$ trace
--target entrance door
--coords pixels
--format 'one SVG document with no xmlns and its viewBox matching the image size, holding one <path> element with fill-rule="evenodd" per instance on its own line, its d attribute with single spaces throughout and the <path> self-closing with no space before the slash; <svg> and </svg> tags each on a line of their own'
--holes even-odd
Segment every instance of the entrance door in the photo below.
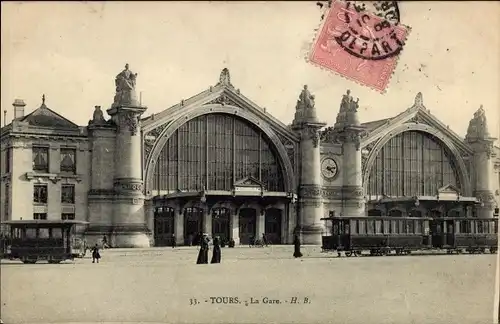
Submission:
<svg viewBox="0 0 500 324">
<path fill-rule="evenodd" d="M 251 238 L 255 236 L 256 232 L 256 210 L 249 208 L 245 208 L 240 210 L 239 215 L 239 228 L 240 244 L 249 244 Z"/>
<path fill-rule="evenodd" d="M 160 207 L 155 210 L 154 217 L 154 234 L 155 246 L 167 246 L 171 245 L 172 241 L 172 236 L 174 232 L 174 209 L 170 207 Z"/>
<path fill-rule="evenodd" d="M 190 245 L 197 245 L 199 241 L 199 235 L 202 231 L 203 214 L 203 209 L 199 208 L 193 208 L 189 207 L 184 209 L 184 218 L 185 222 L 184 227 L 184 232 L 185 244 Z"/>
<path fill-rule="evenodd" d="M 430 223 L 430 231 L 432 243 L 433 248 L 442 248 L 444 243 L 444 227 L 443 229 L 444 222 L 441 218 L 440 220 L 441 214 L 439 211 L 434 210 L 430 212 L 430 216 L 432 219 Z"/>
<path fill-rule="evenodd" d="M 267 242 L 271 244 L 281 244 L 281 232 L 282 210 L 274 208 L 266 209 L 265 222 L 265 233 Z"/>
<path fill-rule="evenodd" d="M 231 213 L 228 208 L 215 208 L 212 213 L 212 237 L 220 236 L 221 241 L 226 241 L 230 238 L 229 234 L 229 230 Z"/>
</svg>

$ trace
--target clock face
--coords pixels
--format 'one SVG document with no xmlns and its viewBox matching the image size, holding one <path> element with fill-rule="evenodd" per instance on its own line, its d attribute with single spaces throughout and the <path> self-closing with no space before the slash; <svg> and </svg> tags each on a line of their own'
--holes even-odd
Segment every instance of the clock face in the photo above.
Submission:
<svg viewBox="0 0 500 324">
<path fill-rule="evenodd" d="M 337 164 L 334 159 L 331 158 L 327 158 L 322 161 L 321 166 L 321 171 L 323 176 L 327 179 L 333 179 L 338 173 L 338 168 Z"/>
</svg>

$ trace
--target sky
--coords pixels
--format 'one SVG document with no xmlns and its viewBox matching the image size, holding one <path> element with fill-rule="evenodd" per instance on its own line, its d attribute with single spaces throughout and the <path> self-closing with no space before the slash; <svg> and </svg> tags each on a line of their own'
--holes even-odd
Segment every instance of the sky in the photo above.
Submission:
<svg viewBox="0 0 500 324">
<path fill-rule="evenodd" d="M 490 134 L 500 138 L 500 2 L 429 2 L 423 1 L 399 2 L 401 22 L 412 29 L 386 92 L 383 94 L 311 65 L 305 59 L 320 23 L 321 10 L 315 2 L 171 2 L 1 2 L 1 109 L 7 111 L 7 122 L 13 118 L 13 99 L 24 99 L 27 114 L 40 106 L 43 93 L 46 97 L 46 105 L 79 125 L 87 125 L 96 104 L 109 109 L 114 97 L 114 78 L 128 62 L 132 71 L 138 73 L 137 91 L 142 93 L 142 103 L 149 107 L 145 115 L 159 112 L 216 84 L 222 68 L 229 68 L 232 83 L 247 97 L 287 124 L 292 121 L 296 102 L 305 83 L 316 97 L 316 107 L 319 118 L 330 125 L 334 124 L 342 95 L 350 88 L 352 96 L 359 98 L 361 122 L 394 116 L 412 106 L 416 93 L 422 92 L 425 106 L 439 119 L 463 137 L 470 119 L 482 103 L 486 112 Z"/>
</svg>

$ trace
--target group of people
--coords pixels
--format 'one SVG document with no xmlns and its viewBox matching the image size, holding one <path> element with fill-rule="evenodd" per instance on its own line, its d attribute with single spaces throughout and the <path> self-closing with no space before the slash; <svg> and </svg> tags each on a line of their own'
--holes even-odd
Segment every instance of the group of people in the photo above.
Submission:
<svg viewBox="0 0 500 324">
<path fill-rule="evenodd" d="M 209 252 L 209 244 L 210 240 L 207 234 L 202 234 L 200 238 L 200 249 L 198 255 L 197 264 L 208 264 Z M 211 262 L 209 262 L 213 264 L 221 262 L 221 246 L 219 237 L 215 237 L 213 241 L 213 249 Z M 294 247 L 294 252 L 293 256 L 298 259 L 304 255 L 301 252 L 301 244 L 299 236 L 296 234 L 293 241 Z M 99 263 L 101 256 L 99 252 L 99 247 L 97 243 L 91 250 L 92 254 L 92 263 Z M 107 243 L 106 236 L 103 239 L 103 247 L 106 247 Z M 172 247 L 176 247 L 175 240 L 175 235 L 174 237 Z M 263 236 L 264 241 L 266 236 Z"/>
<path fill-rule="evenodd" d="M 208 264 L 208 260 L 209 244 L 210 240 L 207 234 L 203 234 L 200 239 L 200 248 L 197 260 L 197 264 Z M 220 241 L 219 237 L 215 237 L 213 241 L 213 250 L 211 262 L 212 264 L 221 262 L 221 250 Z"/>
<path fill-rule="evenodd" d="M 200 248 L 196 264 L 208 264 L 209 246 L 210 239 L 207 234 L 203 234 L 200 239 Z M 221 263 L 221 248 L 220 241 L 219 237 L 215 237 L 213 241 L 213 249 L 212 258 L 210 263 Z M 301 244 L 299 236 L 296 234 L 294 237 L 294 251 L 293 256 L 296 258 L 300 258 L 304 255 L 301 252 Z"/>
</svg>

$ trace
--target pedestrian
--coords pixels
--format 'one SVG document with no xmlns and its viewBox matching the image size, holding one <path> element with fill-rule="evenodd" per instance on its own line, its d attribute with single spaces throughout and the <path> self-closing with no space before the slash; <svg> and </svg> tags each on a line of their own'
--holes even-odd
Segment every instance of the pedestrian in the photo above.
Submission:
<svg viewBox="0 0 500 324">
<path fill-rule="evenodd" d="M 265 233 L 263 233 L 262 236 L 262 244 L 266 246 L 267 247 L 268 245 Z"/>
<path fill-rule="evenodd" d="M 105 249 L 109 247 L 108 244 L 106 235 L 104 235 L 102 239 L 102 243 L 103 249 Z"/>
<path fill-rule="evenodd" d="M 96 263 L 95 262 L 99 263 L 99 259 L 101 258 L 99 251 L 99 247 L 97 243 L 96 243 L 94 247 L 92 249 L 92 259 L 93 259 L 92 263 Z"/>
<path fill-rule="evenodd" d="M 172 248 L 175 248 L 176 246 L 176 237 L 174 232 L 172 235 Z"/>
<path fill-rule="evenodd" d="M 200 238 L 200 248 L 197 260 L 197 264 L 208 264 L 208 255 L 209 245 L 208 247 L 209 239 L 204 235 L 203 234 Z"/>
<path fill-rule="evenodd" d="M 294 252 L 293 256 L 296 258 L 299 258 L 303 256 L 300 250 L 301 246 L 300 240 L 298 235 L 296 234 L 294 238 Z"/>
<path fill-rule="evenodd" d="M 220 241 L 219 237 L 215 237 L 213 243 L 213 255 L 211 261 L 212 265 L 214 263 L 220 263 L 221 261 L 221 250 Z"/>
</svg>

